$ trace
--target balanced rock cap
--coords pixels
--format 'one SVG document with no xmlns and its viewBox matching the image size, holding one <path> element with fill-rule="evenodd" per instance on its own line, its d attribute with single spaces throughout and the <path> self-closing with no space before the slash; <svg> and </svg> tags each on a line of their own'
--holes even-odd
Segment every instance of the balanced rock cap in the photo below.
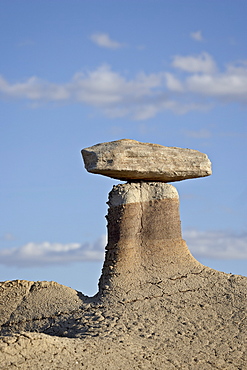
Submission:
<svg viewBox="0 0 247 370">
<path fill-rule="evenodd" d="M 91 147 L 86 148 L 82 150 L 82 154 L 86 170 L 91 173 L 98 174 L 125 181 L 155 181 L 168 182 L 179 181 L 187 179 L 209 176 L 212 172 L 211 167 L 211 163 L 206 154 L 200 152 L 196 150 L 173 147 L 166 147 L 158 144 L 144 143 L 128 139 L 124 139 L 115 141 L 97 144 Z"/>
</svg>

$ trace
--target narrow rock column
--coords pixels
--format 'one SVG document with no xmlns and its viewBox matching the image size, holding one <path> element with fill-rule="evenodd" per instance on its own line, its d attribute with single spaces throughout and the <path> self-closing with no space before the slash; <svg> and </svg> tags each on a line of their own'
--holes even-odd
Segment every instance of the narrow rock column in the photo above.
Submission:
<svg viewBox="0 0 247 370">
<path fill-rule="evenodd" d="M 179 209 L 179 197 L 176 188 L 168 183 L 154 182 L 133 182 L 114 186 L 109 194 L 108 227 L 108 243 L 106 247 L 106 255 L 102 273 L 99 283 L 99 295 L 115 298 L 119 300 L 137 299 L 154 295 L 155 283 L 162 280 L 167 276 L 182 271 L 183 267 L 188 267 L 189 263 L 195 262 L 181 236 L 181 231 Z"/>
<path fill-rule="evenodd" d="M 184 287 L 180 283 L 176 283 L 185 291 L 195 289 L 196 280 L 192 275 L 202 270 L 203 266 L 193 258 L 181 236 L 179 209 L 179 198 L 176 189 L 168 183 L 188 179 L 208 176 L 212 174 L 211 163 L 206 154 L 195 150 L 164 146 L 127 139 L 98 144 L 81 150 L 85 166 L 89 172 L 118 179 L 129 183 L 114 186 L 109 196 L 108 227 L 108 241 L 102 275 L 99 282 L 99 291 L 97 295 L 101 300 L 130 301 L 174 294 L 174 281 L 180 281 L 186 277 L 187 282 Z M 189 273 L 193 277 L 188 289 L 188 277 Z"/>
</svg>

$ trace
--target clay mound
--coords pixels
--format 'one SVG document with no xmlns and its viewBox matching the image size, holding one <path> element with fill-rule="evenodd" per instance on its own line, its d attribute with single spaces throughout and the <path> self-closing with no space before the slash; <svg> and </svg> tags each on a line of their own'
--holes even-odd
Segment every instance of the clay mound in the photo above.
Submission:
<svg viewBox="0 0 247 370">
<path fill-rule="evenodd" d="M 2 337 L 0 347 L 1 369 L 57 369 L 81 368 L 86 369 L 181 369 L 246 369 L 246 336 L 247 332 L 246 313 L 247 278 L 218 272 L 202 266 L 200 271 L 188 271 L 181 276 L 175 276 L 153 283 L 157 290 L 157 295 L 126 302 L 121 301 L 107 304 L 95 299 L 79 308 L 64 312 L 43 313 L 42 317 L 29 318 L 25 320 L 22 315 L 19 322 L 18 308 L 12 313 L 12 320 L 2 327 L 5 336 Z M 47 284 L 41 288 L 40 293 L 44 290 L 54 294 L 53 283 Z M 68 287 L 58 286 L 61 296 L 66 296 Z M 22 330 L 41 332 L 45 334 L 21 332 Z M 47 311 L 51 311 L 51 307 L 47 307 Z M 20 334 L 13 334 L 16 330 Z"/>
<path fill-rule="evenodd" d="M 52 317 L 58 317 L 62 315 L 80 310 L 86 304 L 88 297 L 68 287 L 59 284 L 55 282 L 45 282 L 47 281 L 37 282 L 17 280 L 13 281 L 8 281 L 0 283 L 1 300 L 0 311 L 0 324 L 2 328 L 2 333 L 20 331 L 23 326 L 28 331 L 30 325 L 30 330 L 35 331 L 36 329 L 36 323 L 39 331 L 45 330 L 47 320 L 51 320 Z M 42 321 L 45 325 L 42 327 Z"/>
</svg>

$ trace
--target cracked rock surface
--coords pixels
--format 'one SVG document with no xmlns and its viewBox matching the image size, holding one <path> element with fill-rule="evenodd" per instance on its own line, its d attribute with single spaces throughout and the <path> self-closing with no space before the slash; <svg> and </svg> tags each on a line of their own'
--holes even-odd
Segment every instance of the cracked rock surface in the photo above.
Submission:
<svg viewBox="0 0 247 370">
<path fill-rule="evenodd" d="M 245 370 L 247 366 L 247 317 L 246 313 L 247 277 L 222 273 L 204 266 L 194 259 L 181 235 L 178 194 L 173 186 L 163 183 L 124 183 L 115 186 L 109 196 L 108 227 L 108 243 L 106 247 L 106 256 L 99 284 L 99 292 L 93 297 L 88 297 L 72 289 L 53 282 L 38 282 L 16 281 L 0 283 L 1 300 L 0 307 L 1 330 L 0 351 L 0 369 L 160 369 L 220 369 Z"/>
</svg>

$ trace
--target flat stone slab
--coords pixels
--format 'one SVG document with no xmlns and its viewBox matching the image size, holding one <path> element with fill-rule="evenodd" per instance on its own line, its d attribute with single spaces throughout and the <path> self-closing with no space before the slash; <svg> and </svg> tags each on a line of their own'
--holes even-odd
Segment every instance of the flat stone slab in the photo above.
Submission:
<svg viewBox="0 0 247 370">
<path fill-rule="evenodd" d="M 200 152 L 196 150 L 173 147 L 167 147 L 156 144 L 144 143 L 128 139 L 124 139 L 116 141 L 102 143 L 83 149 L 82 154 L 86 170 L 91 173 L 98 174 L 125 181 L 157 181 L 168 182 L 179 181 L 187 179 L 209 176 L 212 172 L 211 167 L 211 163 L 206 154 Z"/>
</svg>

